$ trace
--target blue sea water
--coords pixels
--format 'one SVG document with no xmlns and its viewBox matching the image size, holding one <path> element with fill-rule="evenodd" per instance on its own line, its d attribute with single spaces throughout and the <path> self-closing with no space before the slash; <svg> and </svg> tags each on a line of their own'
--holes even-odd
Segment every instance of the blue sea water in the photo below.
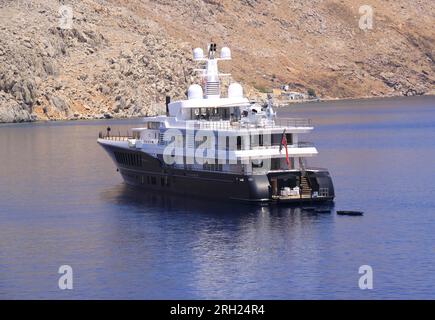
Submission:
<svg viewBox="0 0 435 320">
<path fill-rule="evenodd" d="M 329 168 L 335 184 L 336 200 L 331 213 L 317 213 L 302 207 L 254 206 L 231 202 L 225 203 L 134 191 L 125 185 L 108 157 L 96 142 L 97 133 L 108 125 L 123 131 L 140 124 L 141 120 L 60 122 L 0 125 L 0 299 L 86 299 L 90 298 L 121 299 L 435 299 L 435 97 L 417 97 L 304 104 L 278 110 L 280 117 L 310 117 L 315 125 L 315 131 L 300 140 L 315 142 L 320 155 L 309 160 L 310 165 Z M 58 285 L 60 265 L 70 265 L 73 270 L 73 290 L 60 290 Z M 373 272 L 373 290 L 361 290 L 358 285 L 360 265 L 371 265 Z M 364 210 L 363 217 L 337 216 L 335 210 Z"/>
</svg>

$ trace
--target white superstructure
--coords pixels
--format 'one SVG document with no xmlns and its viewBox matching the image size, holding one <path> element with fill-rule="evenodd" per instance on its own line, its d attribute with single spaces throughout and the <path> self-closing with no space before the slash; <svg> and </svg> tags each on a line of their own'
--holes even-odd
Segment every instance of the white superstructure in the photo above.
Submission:
<svg viewBox="0 0 435 320">
<path fill-rule="evenodd" d="M 205 57 L 202 48 L 193 49 L 194 60 L 204 65 L 198 72 L 202 80 L 200 84 L 191 84 L 187 91 L 187 99 L 173 102 L 166 96 L 166 115 L 145 118 L 143 127 L 134 128 L 132 136 L 113 135 L 108 127 L 106 136 L 101 133 L 98 141 L 109 154 L 126 183 L 141 188 L 165 193 L 174 192 L 189 196 L 214 197 L 255 202 L 324 202 L 332 201 L 335 195 L 331 177 L 326 169 L 306 168 L 305 158 L 318 154 L 316 148 L 312 144 L 299 141 L 299 135 L 314 130 L 308 119 L 285 119 L 276 117 L 271 97 L 265 105 L 249 101 L 244 95 L 242 86 L 234 81 L 226 87 L 222 85 L 221 78 L 230 75 L 219 73 L 218 62 L 231 59 L 231 51 L 228 47 L 221 48 L 219 58 L 215 44 L 211 44 Z"/>
<path fill-rule="evenodd" d="M 193 49 L 194 60 L 206 66 L 197 70 L 203 81 L 203 86 L 194 83 L 188 88 L 187 99 L 167 103 L 167 114 L 153 117 L 147 117 L 143 127 L 133 129 L 133 137 L 121 138 L 116 137 L 100 139 L 100 143 L 109 144 L 124 148 L 137 149 L 162 159 L 168 163 L 178 167 L 184 167 L 195 170 L 210 170 L 233 173 L 240 172 L 247 174 L 265 173 L 265 171 L 282 170 L 299 170 L 304 163 L 303 158 L 318 154 L 316 148 L 308 143 L 300 143 L 298 137 L 300 133 L 307 133 L 314 129 L 308 119 L 277 119 L 270 100 L 266 106 L 251 102 L 244 96 L 242 86 L 235 82 L 229 84 L 226 94 L 222 92 L 221 77 L 230 75 L 218 73 L 218 61 L 231 60 L 231 52 L 229 48 L 223 47 L 218 58 L 215 44 L 211 44 L 208 49 L 208 54 L 205 58 L 202 48 Z M 200 146 L 213 149 L 214 158 L 207 152 L 197 152 Z M 287 139 L 287 153 L 281 144 L 284 131 Z M 271 161 L 269 167 L 260 165 L 264 159 Z M 172 160 L 164 155 L 170 153 Z"/>
</svg>

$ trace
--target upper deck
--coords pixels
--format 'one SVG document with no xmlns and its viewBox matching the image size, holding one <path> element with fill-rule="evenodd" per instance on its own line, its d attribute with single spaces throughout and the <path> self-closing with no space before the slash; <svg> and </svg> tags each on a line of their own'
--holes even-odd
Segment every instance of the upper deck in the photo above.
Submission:
<svg viewBox="0 0 435 320">
<path fill-rule="evenodd" d="M 239 83 L 233 82 L 228 85 L 227 96 L 222 95 L 220 77 L 229 75 L 218 73 L 218 60 L 231 60 L 231 52 L 229 48 L 223 46 L 219 59 L 216 53 L 216 44 L 210 44 L 208 51 L 208 57 L 204 56 L 203 50 L 199 48 L 194 49 L 194 61 L 205 62 L 205 69 L 197 69 L 203 79 L 200 83 L 204 85 L 194 84 L 190 85 L 187 92 L 187 99 L 171 102 L 169 97 L 167 97 L 165 116 L 149 117 L 145 119 L 146 124 L 145 128 L 136 128 L 135 131 L 140 131 L 146 129 L 169 129 L 173 128 L 183 130 L 191 129 L 197 130 L 225 132 L 226 135 L 242 135 L 258 131 L 274 133 L 281 133 L 285 130 L 292 133 L 302 133 L 311 131 L 313 128 L 310 119 L 280 119 L 276 117 L 271 97 L 267 103 L 251 102 L 244 96 L 242 87 Z"/>
<path fill-rule="evenodd" d="M 156 129 L 160 130 L 165 129 L 195 130 L 212 131 L 217 131 L 229 136 L 236 135 L 241 135 L 259 132 L 281 133 L 285 130 L 290 133 L 307 133 L 314 129 L 310 119 L 298 118 L 278 118 L 268 121 L 249 122 L 240 120 L 236 121 L 224 120 L 212 121 L 214 120 L 179 120 L 175 118 L 163 116 L 158 116 L 156 117 L 149 117 L 145 119 L 145 126 L 141 128 L 134 128 L 133 131 L 140 131 L 148 129 Z"/>
</svg>

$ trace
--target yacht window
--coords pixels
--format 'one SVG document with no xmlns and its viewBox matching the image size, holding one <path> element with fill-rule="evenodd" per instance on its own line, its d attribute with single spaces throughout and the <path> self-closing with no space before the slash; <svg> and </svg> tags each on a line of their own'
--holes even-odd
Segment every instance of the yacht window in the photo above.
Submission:
<svg viewBox="0 0 435 320">
<path fill-rule="evenodd" d="M 281 138 L 282 134 L 272 134 L 272 146 L 279 146 L 281 143 Z"/>
<path fill-rule="evenodd" d="M 256 161 L 252 161 L 252 167 L 255 168 L 262 168 L 263 166 L 263 161 L 261 160 L 254 160 Z"/>
<path fill-rule="evenodd" d="M 232 108 L 233 112 L 234 120 L 235 121 L 239 120 L 241 116 L 240 115 L 240 109 L 239 107 L 236 107 Z"/>
<path fill-rule="evenodd" d="M 271 170 L 279 170 L 280 168 L 280 158 L 272 158 L 271 161 Z"/>
<path fill-rule="evenodd" d="M 228 120 L 228 108 L 223 108 L 223 114 L 222 119 L 224 120 Z"/>
<path fill-rule="evenodd" d="M 242 142 L 241 136 L 237 136 L 237 150 L 241 150 L 241 146 Z"/>
<path fill-rule="evenodd" d="M 160 125 L 160 122 L 148 122 L 147 124 L 148 129 L 159 129 Z"/>
</svg>

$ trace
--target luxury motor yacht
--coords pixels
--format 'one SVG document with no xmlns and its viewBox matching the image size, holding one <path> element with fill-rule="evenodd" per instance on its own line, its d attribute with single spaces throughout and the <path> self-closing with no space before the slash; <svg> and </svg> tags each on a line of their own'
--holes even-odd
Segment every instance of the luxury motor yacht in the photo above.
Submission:
<svg viewBox="0 0 435 320">
<path fill-rule="evenodd" d="M 144 118 L 143 127 L 133 128 L 131 136 L 113 135 L 109 129 L 100 133 L 98 142 L 109 154 L 126 183 L 135 187 L 165 193 L 175 193 L 192 196 L 207 197 L 255 202 L 286 203 L 313 203 L 334 201 L 334 188 L 329 172 L 325 169 L 307 167 L 306 158 L 316 156 L 318 152 L 314 145 L 300 140 L 299 135 L 312 132 L 313 128 L 310 119 L 277 118 L 271 97 L 266 104 L 252 102 L 245 97 L 240 83 L 233 82 L 228 85 L 225 96 L 221 80 L 229 74 L 220 74 L 218 70 L 218 62 L 232 59 L 229 47 L 222 47 L 218 55 L 216 43 L 208 45 L 207 56 L 200 47 L 193 50 L 194 60 L 205 66 L 197 71 L 202 79 L 201 84 L 193 84 L 188 88 L 186 100 L 172 101 L 166 96 L 166 114 Z"/>
</svg>

